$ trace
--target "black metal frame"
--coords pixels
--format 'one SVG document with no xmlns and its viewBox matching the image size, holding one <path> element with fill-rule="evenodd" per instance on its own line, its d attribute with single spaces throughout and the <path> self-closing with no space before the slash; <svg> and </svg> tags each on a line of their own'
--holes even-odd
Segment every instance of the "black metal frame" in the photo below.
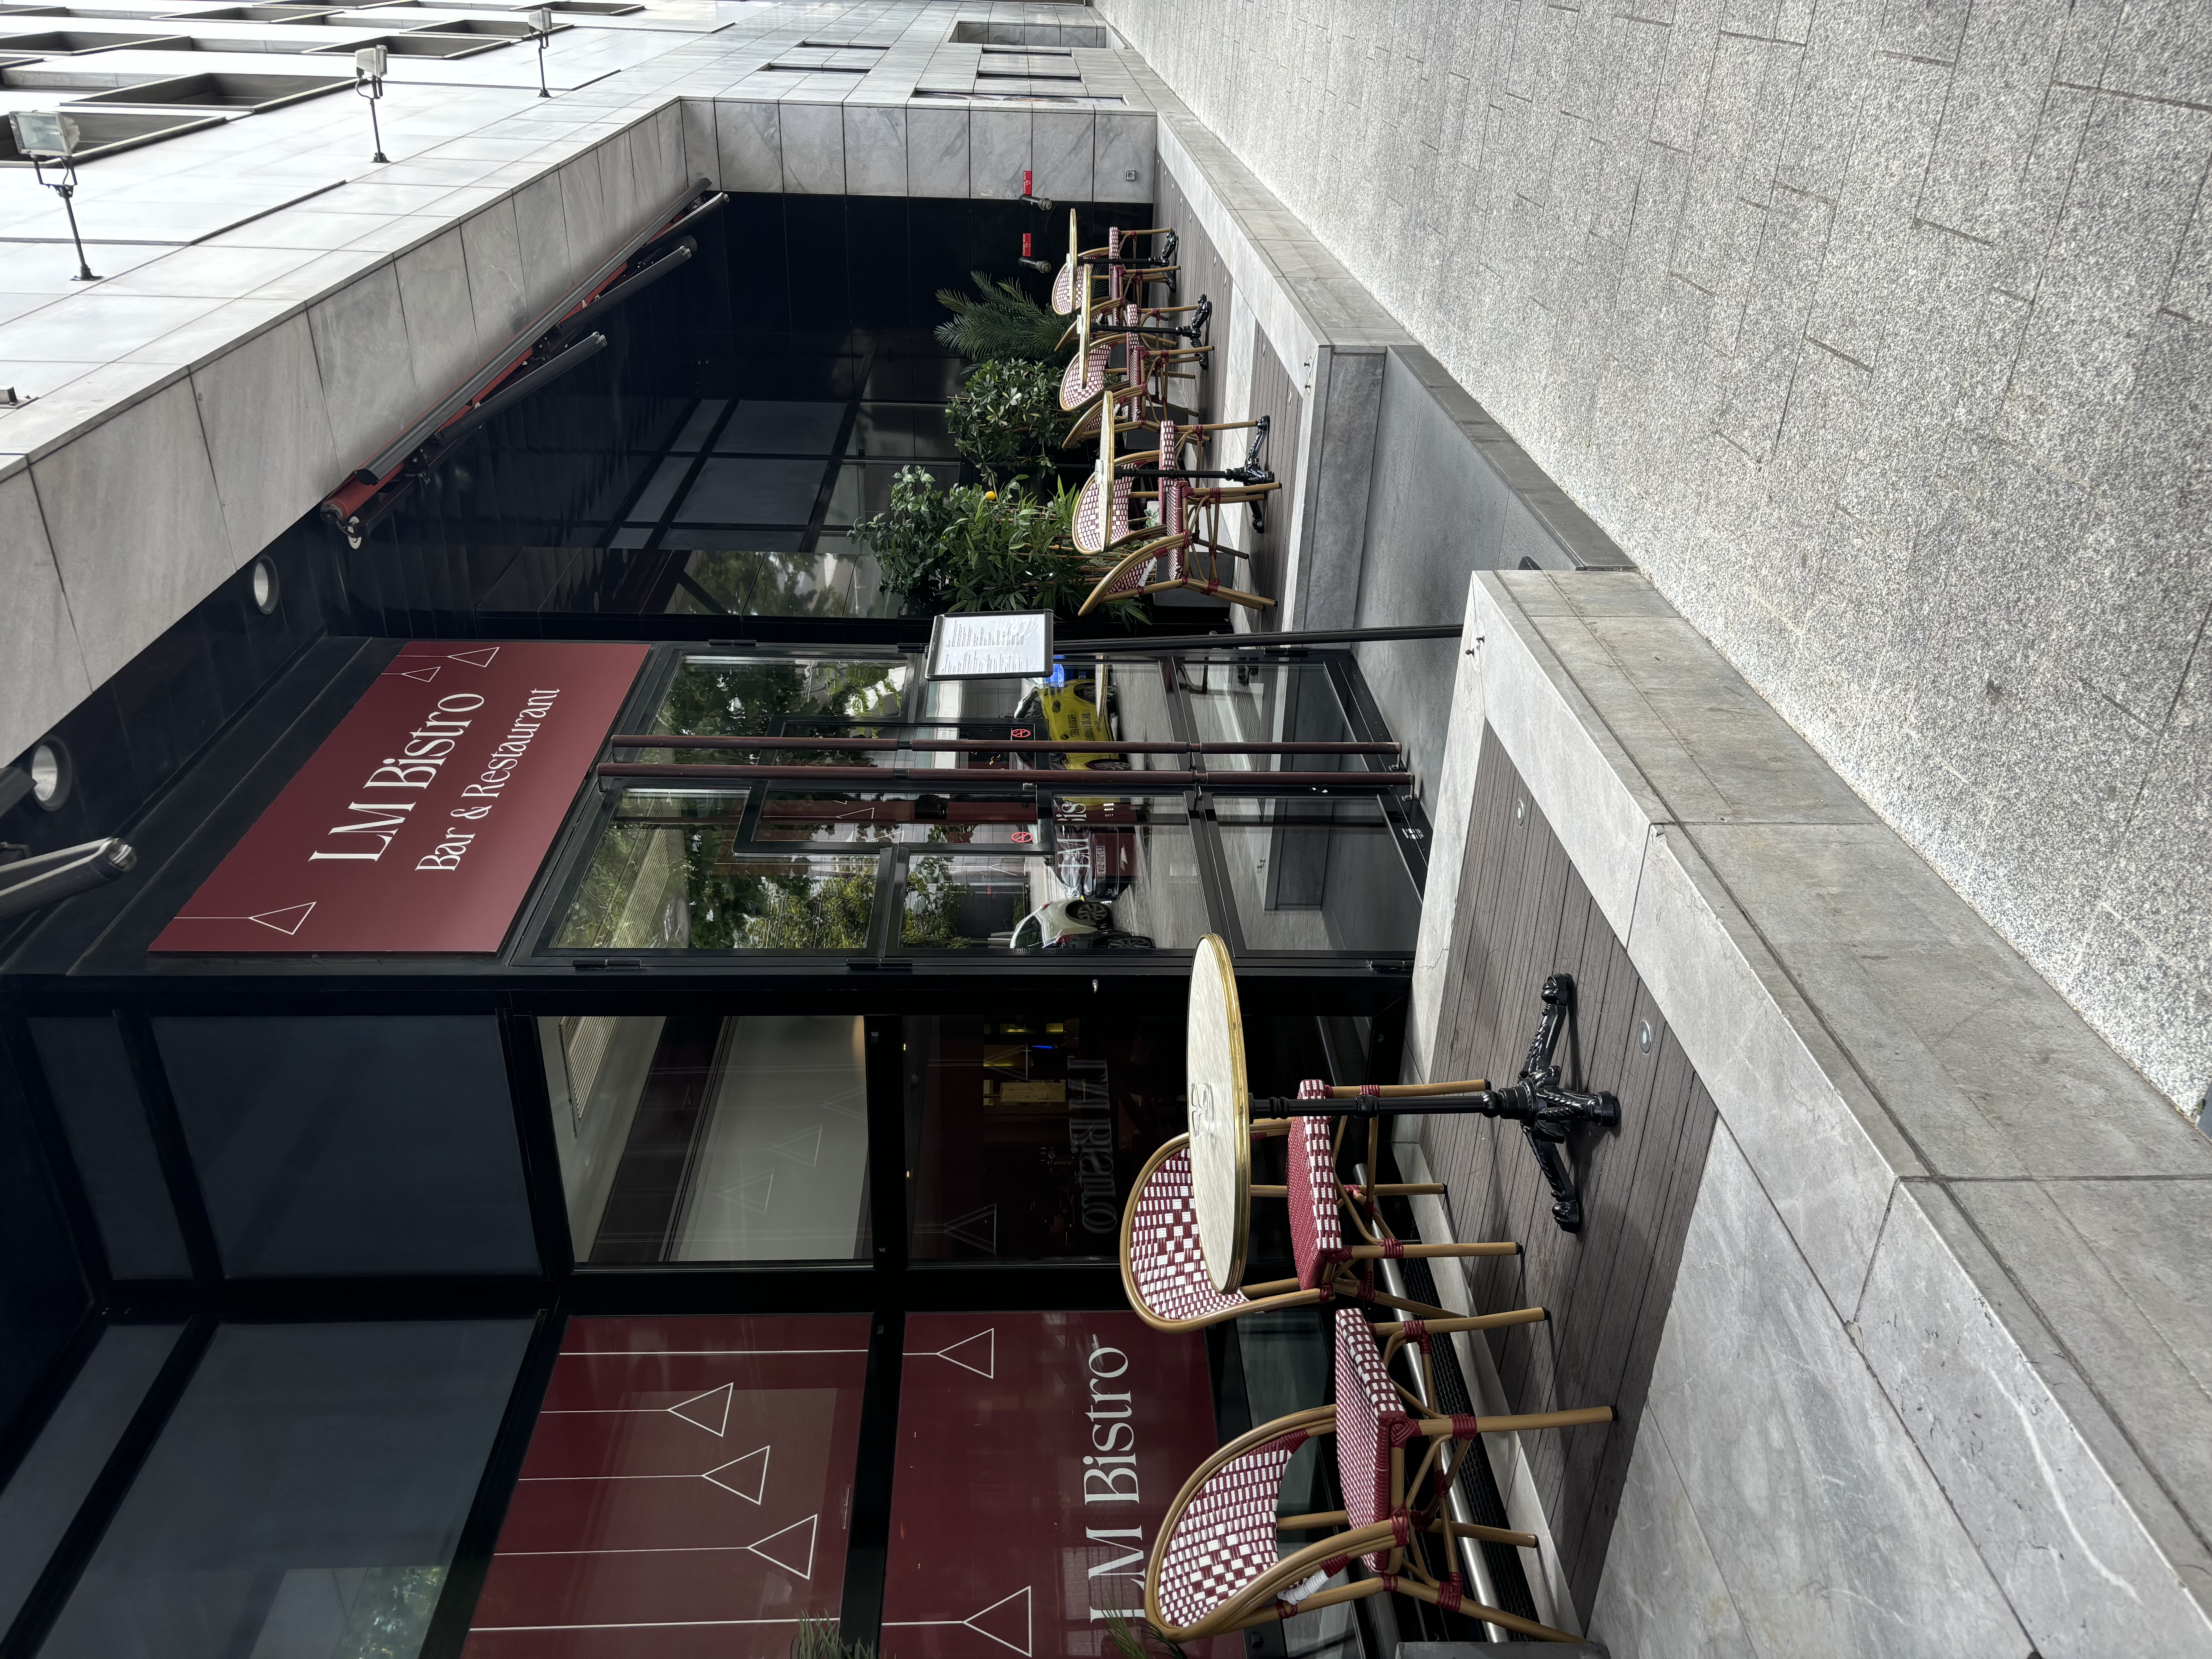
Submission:
<svg viewBox="0 0 2212 1659">
<path fill-rule="evenodd" d="M 166 852 L 131 892 L 71 901 L 82 912 L 57 926 L 79 972 L 60 970 L 64 950 L 39 953 L 55 968 L 0 982 L 0 1061 L 15 1068 L 91 1297 L 92 1309 L 1 1449 L 12 1468 L 110 1322 L 181 1322 L 185 1329 L 0 1648 L 0 1659 L 30 1655 L 59 1614 L 220 1323 L 482 1317 L 529 1320 L 534 1327 L 434 1614 L 425 1654 L 458 1655 L 568 1316 L 574 1314 L 865 1312 L 873 1320 L 843 1613 L 848 1637 L 868 1640 L 880 1620 L 903 1320 L 908 1311 L 1121 1307 L 1124 1295 L 1110 1258 L 982 1263 L 911 1261 L 907 1243 L 902 1018 L 974 1013 L 981 993 L 1010 1012 L 1108 1018 L 1181 1012 L 1185 988 L 1152 957 L 1087 956 L 1062 962 L 896 957 L 884 931 L 866 974 L 839 960 L 702 957 L 627 963 L 538 949 L 593 844 L 606 803 L 584 789 L 502 954 L 483 962 L 148 959 L 136 930 L 177 907 L 335 724 L 397 646 L 368 641 L 332 651 L 313 693 L 291 709 L 249 711 L 210 761 L 223 776 L 185 775 L 148 810 L 148 843 Z M 154 1032 L 156 1018 L 249 1011 L 270 1017 L 327 1012 L 336 1002 L 362 1014 L 472 1014 L 497 1021 L 538 1257 L 536 1273 L 488 1278 L 229 1276 Z M 536 1021 L 568 1012 L 727 1015 L 740 992 L 745 1012 L 842 1012 L 867 1022 L 871 1257 L 848 1262 L 595 1267 L 574 1261 Z M 116 1018 L 191 1267 L 190 1278 L 126 1280 L 112 1274 L 25 1021 L 35 1016 L 91 1014 Z M 1238 923 L 1215 817 L 1216 790 L 1182 793 L 1206 901 L 1239 955 L 1249 1015 L 1363 1016 L 1369 1023 L 1368 1074 L 1395 1066 L 1407 997 L 1403 961 L 1249 952 Z M 1115 649 L 1128 673 L 1160 673 L 1176 742 L 1198 741 L 1197 714 L 1178 684 L 1179 661 L 1216 659 L 1243 642 L 1221 639 Z M 1294 642 L 1261 647 L 1270 662 L 1320 662 L 1355 740 L 1389 740 L 1350 655 Z M 1360 797 L 1380 801 L 1417 884 L 1426 827 L 1410 790 L 1353 773 Z M 687 647 L 661 643 L 626 703 L 621 725 L 650 720 Z M 1037 772 L 1038 856 L 1050 856 L 1056 793 L 1102 793 L 1098 774 Z M 769 655 L 851 658 L 854 645 L 817 636 Z"/>
</svg>

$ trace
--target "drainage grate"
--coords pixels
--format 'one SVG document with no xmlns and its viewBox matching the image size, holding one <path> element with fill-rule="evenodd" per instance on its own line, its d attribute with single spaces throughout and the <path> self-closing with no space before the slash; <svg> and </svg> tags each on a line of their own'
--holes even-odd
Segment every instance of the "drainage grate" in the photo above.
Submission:
<svg viewBox="0 0 2212 1659">
<path fill-rule="evenodd" d="M 1474 1455 L 1461 1457 L 1455 1480 L 1468 1504 L 1474 1523 L 1503 1528 L 1510 1524 L 1486 1454 L 1478 1445 Z M 1481 1545 L 1501 1610 L 1532 1620 L 1539 1618 L 1516 1547 L 1486 1542 Z M 1472 1413 L 1475 1409 L 1457 1360 L 1454 1345 L 1447 1339 L 1434 1344 L 1433 1365 L 1437 1400 L 1433 1403 L 1440 1413 Z M 1437 1306 L 1434 1278 L 1426 1261 L 1407 1259 L 1400 1263 L 1408 1298 Z"/>
</svg>

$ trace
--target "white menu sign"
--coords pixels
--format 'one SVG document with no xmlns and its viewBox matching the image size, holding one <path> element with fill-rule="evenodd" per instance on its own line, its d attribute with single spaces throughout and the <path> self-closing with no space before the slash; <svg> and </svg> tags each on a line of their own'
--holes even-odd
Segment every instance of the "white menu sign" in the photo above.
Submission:
<svg viewBox="0 0 2212 1659">
<path fill-rule="evenodd" d="M 927 663 L 929 679 L 1049 678 L 1054 655 L 1053 613 L 1048 611 L 941 614 L 934 619 Z"/>
</svg>

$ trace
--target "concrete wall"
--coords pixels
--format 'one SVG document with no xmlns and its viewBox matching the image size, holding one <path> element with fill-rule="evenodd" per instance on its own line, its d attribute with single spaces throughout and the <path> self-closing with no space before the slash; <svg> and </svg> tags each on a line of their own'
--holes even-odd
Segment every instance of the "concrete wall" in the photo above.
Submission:
<svg viewBox="0 0 2212 1659">
<path fill-rule="evenodd" d="M 2182 1109 L 2194 1112 L 2212 1074 L 2212 663 L 2204 456 L 2212 450 L 2211 9 L 2022 0 L 2012 5 L 1533 6 L 1510 0 L 1100 0 L 1099 9 L 1261 181 L 1509 428 L 1869 801 Z"/>
<path fill-rule="evenodd" d="M 2212 1654 L 2212 1305 L 2199 1293 L 2201 1241 L 2212 1218 L 2212 1148 L 1908 847 L 1638 574 L 1480 574 L 1472 583 L 1447 764 L 1431 799 L 1436 840 L 1415 982 L 1410 1065 L 1425 1071 L 1450 958 L 1457 869 L 1483 726 L 1495 731 L 1713 1098 L 1718 1115 L 1592 1628 L 1620 1654 Z"/>
</svg>

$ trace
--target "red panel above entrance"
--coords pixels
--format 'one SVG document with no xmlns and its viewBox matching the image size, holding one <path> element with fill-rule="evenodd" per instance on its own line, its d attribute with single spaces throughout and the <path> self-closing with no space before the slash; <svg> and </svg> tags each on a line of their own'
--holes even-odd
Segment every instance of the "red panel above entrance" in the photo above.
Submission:
<svg viewBox="0 0 2212 1659">
<path fill-rule="evenodd" d="M 154 951 L 204 953 L 490 953 L 497 951 L 647 653 L 645 646 L 598 643 L 416 641 L 407 645 L 155 941 Z"/>
</svg>

